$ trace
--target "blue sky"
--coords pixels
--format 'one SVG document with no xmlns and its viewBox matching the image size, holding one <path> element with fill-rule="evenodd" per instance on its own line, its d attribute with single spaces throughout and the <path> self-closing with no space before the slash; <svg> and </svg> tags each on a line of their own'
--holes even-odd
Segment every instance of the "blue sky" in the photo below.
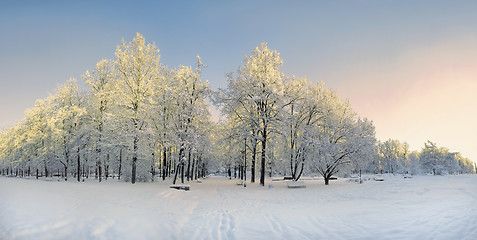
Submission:
<svg viewBox="0 0 477 240">
<path fill-rule="evenodd" d="M 477 4 L 473 1 L 408 1 L 370 1 L 157 1 L 52 1 L 1 1 L 0 6 L 0 102 L 0 129 L 9 126 L 22 119 L 24 110 L 32 107 L 36 99 L 46 97 L 60 84 L 73 77 L 81 81 L 81 75 L 103 58 L 114 58 L 114 50 L 123 38 L 129 42 L 138 31 L 150 42 L 154 42 L 160 50 L 162 64 L 172 67 L 193 64 L 197 53 L 208 66 L 203 75 L 214 89 L 226 86 L 225 73 L 235 70 L 254 47 L 265 41 L 270 47 L 280 52 L 284 62 L 282 69 L 288 75 L 305 76 L 311 81 L 324 81 L 327 87 L 336 89 L 343 98 L 349 98 L 356 112 L 375 121 L 378 139 L 394 138 L 409 142 L 414 149 L 420 149 L 428 138 L 441 146 L 445 146 L 477 160 L 477 128 L 472 120 L 477 116 L 475 91 L 477 89 Z"/>
</svg>

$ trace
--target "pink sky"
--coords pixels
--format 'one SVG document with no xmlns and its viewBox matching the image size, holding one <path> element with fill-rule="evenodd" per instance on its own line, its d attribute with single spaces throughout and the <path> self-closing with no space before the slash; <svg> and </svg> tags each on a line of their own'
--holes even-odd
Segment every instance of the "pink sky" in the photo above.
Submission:
<svg viewBox="0 0 477 240">
<path fill-rule="evenodd" d="M 353 78 L 355 81 L 347 81 L 336 87 L 343 97 L 349 98 L 354 108 L 360 115 L 373 120 L 375 124 L 378 139 L 385 140 L 390 138 L 408 142 L 414 150 L 420 150 L 423 146 L 425 141 L 430 140 L 453 151 L 458 151 L 475 162 L 477 158 L 477 48 L 475 43 L 477 39 L 471 37 L 462 39 L 447 41 L 411 49 L 400 54 L 388 62 L 378 65 L 374 62 L 360 62 L 343 72 L 338 78 Z"/>
</svg>

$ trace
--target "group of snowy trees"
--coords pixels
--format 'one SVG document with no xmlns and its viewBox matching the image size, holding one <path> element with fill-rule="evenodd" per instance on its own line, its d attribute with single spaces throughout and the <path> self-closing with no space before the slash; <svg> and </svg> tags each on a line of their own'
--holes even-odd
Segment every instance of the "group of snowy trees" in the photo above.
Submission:
<svg viewBox="0 0 477 240">
<path fill-rule="evenodd" d="M 463 157 L 459 152 L 450 152 L 449 149 L 443 147 L 439 147 L 434 143 L 430 141 L 426 142 L 421 152 L 415 151 L 411 151 L 409 148 L 409 144 L 390 139 L 384 142 L 378 142 L 377 157 L 368 165 L 368 169 L 370 172 L 411 174 L 431 174 L 436 175 L 474 173 L 475 171 L 475 164 L 470 160 Z"/>
<path fill-rule="evenodd" d="M 260 47 L 255 48 L 250 56 L 244 59 L 244 65 L 239 68 L 236 73 L 227 74 L 228 88 L 219 90 L 215 97 L 215 102 L 227 117 L 227 121 L 223 123 L 223 138 L 229 141 L 229 156 L 223 156 L 230 161 L 229 166 L 238 163 L 240 169 L 245 169 L 248 154 L 251 159 L 251 182 L 255 181 L 258 160 L 260 164 L 260 184 L 264 185 L 266 167 L 270 174 L 279 173 L 292 176 L 293 180 L 298 180 L 304 172 L 322 174 L 327 185 L 332 175 L 341 170 L 343 166 L 352 164 L 359 169 L 367 159 L 371 159 L 375 148 L 375 131 L 372 122 L 365 119 L 360 119 L 351 108 L 349 103 L 340 99 L 336 92 L 324 88 L 323 84 L 309 82 L 305 79 L 300 79 L 285 76 L 279 69 L 282 63 L 279 53 L 268 48 L 267 44 L 263 43 Z"/>
<path fill-rule="evenodd" d="M 25 119 L 18 124 L 0 133 L 0 174 L 7 175 L 63 176 L 67 180 L 71 175 L 78 180 L 94 176 L 99 181 L 111 177 L 133 182 L 154 180 L 158 176 L 164 180 L 170 176 L 174 184 L 180 175 L 181 182 L 206 175 L 209 169 L 227 172 L 246 180 L 248 172 L 252 183 L 260 176 L 260 184 L 264 186 L 266 174 L 288 176 L 296 181 L 305 174 L 320 174 L 327 185 L 334 174 L 352 172 L 427 173 L 440 174 L 469 173 L 474 171 L 473 163 L 457 154 L 428 142 L 422 152 L 410 152 L 408 144 L 393 140 L 378 142 L 375 137 L 375 128 L 371 121 L 359 117 L 352 109 L 349 102 L 341 100 L 335 91 L 325 88 L 323 83 L 314 83 L 302 78 L 288 77 L 279 70 L 283 62 L 278 52 L 271 49 L 264 43 L 254 49 L 237 71 L 226 75 L 228 82 L 227 88 L 213 92 L 201 78 L 203 64 L 198 56 L 195 67 L 182 66 L 171 70 L 161 65 L 159 51 L 154 44 L 147 44 L 143 36 L 138 34 L 129 44 L 124 41 L 117 47 L 114 60 L 101 60 L 91 72 L 87 71 L 82 77 L 88 89 L 81 92 L 75 79 L 71 79 L 57 89 L 54 95 L 36 102 L 35 107 L 27 111 Z M 216 124 L 211 121 L 206 100 L 209 96 L 227 119 Z"/>
<path fill-rule="evenodd" d="M 207 82 L 201 81 L 200 76 L 203 66 L 198 56 L 196 68 L 181 66 L 176 69 L 171 69 L 161 66 L 159 51 L 154 44 L 146 44 L 144 37 L 139 34 L 129 43 L 124 42 L 116 48 L 116 60 L 101 60 L 91 72 L 87 71 L 83 77 L 89 89 L 81 92 L 75 79 L 71 79 L 56 90 L 55 94 L 36 102 L 35 107 L 27 111 L 25 119 L 17 125 L 3 132 L 0 137 L 0 167 L 3 174 L 50 176 L 57 174 L 67 178 L 72 175 L 77 178 L 94 176 L 100 181 L 109 177 L 117 177 L 133 182 L 154 179 L 155 175 L 160 175 L 164 178 L 174 173 L 174 182 L 181 173 L 181 178 L 194 179 L 205 174 L 209 152 L 210 140 L 207 133 L 211 128 L 210 118 L 205 100 L 210 91 Z"/>
</svg>

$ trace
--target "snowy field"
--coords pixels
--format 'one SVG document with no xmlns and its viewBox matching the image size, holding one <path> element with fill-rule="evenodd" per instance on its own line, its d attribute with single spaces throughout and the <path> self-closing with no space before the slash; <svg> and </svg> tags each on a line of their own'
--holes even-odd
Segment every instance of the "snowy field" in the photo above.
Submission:
<svg viewBox="0 0 477 240">
<path fill-rule="evenodd" d="M 260 187 L 256 184 L 245 187 L 236 185 L 237 181 L 218 177 L 211 177 L 199 183 L 192 182 L 190 191 L 180 191 L 169 188 L 170 181 L 163 182 L 130 184 L 113 180 L 101 183 L 91 182 L 80 183 L 21 179 L 0 177 L 0 239 L 205 239 L 477 239 L 477 175 L 455 176 L 417 176 L 407 180 L 399 176 L 385 176 L 384 182 L 368 181 L 361 185 L 344 179 L 333 181 L 326 187 L 322 181 L 305 181 L 307 188 L 288 189 L 285 182 L 268 182 L 266 187 Z"/>
</svg>

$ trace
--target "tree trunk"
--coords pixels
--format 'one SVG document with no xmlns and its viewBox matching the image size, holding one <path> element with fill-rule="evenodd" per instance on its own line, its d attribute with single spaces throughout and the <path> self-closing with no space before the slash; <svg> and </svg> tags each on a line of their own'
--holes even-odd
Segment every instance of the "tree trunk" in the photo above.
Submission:
<svg viewBox="0 0 477 240">
<path fill-rule="evenodd" d="M 134 144 L 133 148 L 134 150 L 132 162 L 132 170 L 131 183 L 134 184 L 135 184 L 136 180 L 136 167 L 137 159 L 138 143 L 139 137 L 136 135 L 134 139 Z"/>
<path fill-rule="evenodd" d="M 291 125 L 290 132 L 290 166 L 291 174 L 293 179 L 296 180 L 295 177 L 294 164 L 294 156 L 295 154 L 294 149 L 295 151 L 294 147 L 295 143 L 294 145 L 293 133 L 293 129 Z M 292 106 L 292 114 L 293 112 L 293 104 Z"/>
<path fill-rule="evenodd" d="M 183 160 L 181 163 L 181 183 L 184 184 L 184 180 L 185 168 L 185 164 Z"/>
<path fill-rule="evenodd" d="M 119 159 L 119 164 L 118 175 L 118 179 L 119 181 L 121 177 L 122 161 L 122 148 L 120 148 Z"/>
<path fill-rule="evenodd" d="M 65 175 L 64 173 L 65 177 L 65 181 L 69 180 L 67 179 L 68 177 L 67 173 L 68 171 L 68 165 L 65 165 L 64 167 Z"/>
<path fill-rule="evenodd" d="M 175 165 L 175 161 L 173 161 L 172 157 L 171 159 L 172 153 L 172 152 L 171 148 L 168 148 L 167 150 L 169 158 L 168 159 L 168 166 L 167 164 L 168 171 L 167 169 L 168 173 L 168 177 L 171 177 L 172 171 L 172 167 L 174 163 Z"/>
<path fill-rule="evenodd" d="M 102 169 L 101 164 L 98 164 L 97 168 L 98 170 L 98 177 L 100 183 L 102 180 Z"/>
<path fill-rule="evenodd" d="M 272 165 L 270 161 L 269 163 L 270 167 L 269 176 L 271 179 L 272 175 Z"/>
<path fill-rule="evenodd" d="M 105 167 L 105 180 L 108 180 L 109 174 L 109 165 L 106 164 Z"/>
<path fill-rule="evenodd" d="M 163 149 L 162 169 L 162 178 L 164 182 L 166 176 L 167 170 L 167 154 L 165 146 Z"/>
<path fill-rule="evenodd" d="M 329 177 L 325 177 L 324 179 L 325 183 L 325 185 L 329 185 Z"/>
<path fill-rule="evenodd" d="M 266 147 L 267 135 L 267 131 L 266 127 L 264 127 L 263 134 L 263 138 L 261 142 L 262 146 L 261 161 L 261 172 L 260 181 L 260 185 L 263 186 L 265 185 L 265 171 L 266 165 L 265 167 L 266 161 Z"/>
<path fill-rule="evenodd" d="M 80 150 L 78 146 L 77 151 L 77 181 L 80 182 Z"/>
<path fill-rule="evenodd" d="M 361 184 L 362 183 L 362 179 L 361 168 L 359 171 L 359 183 Z"/>
<path fill-rule="evenodd" d="M 96 176 L 95 176 L 98 180 L 100 182 L 102 181 L 101 176 L 101 148 L 98 147 L 96 150 L 97 155 L 96 158 Z"/>
<path fill-rule="evenodd" d="M 109 167 L 110 155 L 108 152 L 107 157 L 107 158 L 105 162 L 104 161 L 105 176 L 105 180 L 108 180 L 109 174 Z"/>
<path fill-rule="evenodd" d="M 169 158 L 167 162 L 167 167 L 166 165 L 167 169 L 167 176 L 170 177 L 171 177 L 172 165 L 173 164 L 172 159 Z"/>
<path fill-rule="evenodd" d="M 301 157 L 302 157 L 301 166 L 300 172 L 299 173 L 295 180 L 295 181 L 299 180 L 304 170 L 304 165 L 305 159 L 304 152 Z"/>
<path fill-rule="evenodd" d="M 85 163 L 83 165 L 83 170 L 82 168 L 83 174 L 83 178 L 89 178 L 89 164 L 87 163 L 88 161 L 87 155 L 85 153 L 84 158 Z M 86 168 L 85 170 L 85 166 L 87 166 Z"/>
<path fill-rule="evenodd" d="M 191 180 L 194 180 L 194 174 L 195 176 L 194 171 L 196 159 L 196 155 L 198 154 L 194 154 L 193 157 L 192 161 L 191 174 Z"/>
<path fill-rule="evenodd" d="M 178 172 L 178 170 L 180 166 L 180 164 L 179 162 L 176 166 L 175 164 L 174 172 L 173 185 L 176 184 L 177 179 L 178 175 L 179 170 Z"/>
<path fill-rule="evenodd" d="M 251 183 L 255 183 L 255 177 L 256 161 L 256 154 L 257 146 L 256 142 L 254 144 L 253 142 L 252 155 L 251 172 Z M 257 140 L 253 140 L 255 141 Z"/>
<path fill-rule="evenodd" d="M 245 157 L 244 162 L 243 173 L 242 173 L 244 178 L 244 182 L 247 180 L 246 175 L 247 162 L 246 159 L 246 151 L 245 153 Z"/>
<path fill-rule="evenodd" d="M 202 155 L 199 155 L 196 168 L 197 169 L 196 174 L 196 179 L 200 178 L 200 170 L 201 166 L 200 168 L 202 161 Z"/>
<path fill-rule="evenodd" d="M 191 161 L 191 151 L 189 148 L 188 158 L 187 173 L 187 181 L 191 180 L 190 179 Z"/>
<path fill-rule="evenodd" d="M 39 177 L 39 171 L 37 167 L 36 172 L 36 179 L 40 178 Z"/>
<path fill-rule="evenodd" d="M 151 181 L 154 182 L 155 170 L 155 154 L 153 151 L 152 153 L 151 156 L 152 154 L 151 169 Z"/>
<path fill-rule="evenodd" d="M 183 167 L 181 166 L 183 162 L 184 148 L 183 143 L 180 148 L 179 155 L 179 161 L 175 169 L 174 170 L 175 173 L 174 174 L 173 184 L 176 184 L 176 182 L 178 174 L 179 168 Z M 183 174 L 182 175 L 183 177 Z M 183 183 L 183 180 L 182 181 Z"/>
<path fill-rule="evenodd" d="M 137 157 L 134 153 L 132 161 L 131 183 L 134 184 L 135 184 L 136 180 L 136 169 Z"/>
</svg>

